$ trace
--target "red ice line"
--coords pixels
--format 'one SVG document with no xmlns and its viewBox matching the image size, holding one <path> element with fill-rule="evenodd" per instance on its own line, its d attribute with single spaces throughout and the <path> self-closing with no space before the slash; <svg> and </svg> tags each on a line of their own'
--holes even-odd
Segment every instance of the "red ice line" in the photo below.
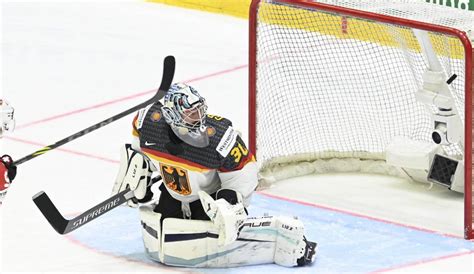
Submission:
<svg viewBox="0 0 474 274">
<path fill-rule="evenodd" d="M 119 163 L 119 161 L 95 155 L 82 152 L 63 148 L 57 148 L 54 150 L 58 150 L 63 152 L 70 153 L 75 155 L 87 157 L 112 163 L 117 164 Z M 9 136 L 4 136 L 3 138 L 27 144 L 43 147 L 47 146 L 47 145 L 36 142 Z"/>
<path fill-rule="evenodd" d="M 442 236 L 454 238 L 463 239 L 463 237 L 455 236 L 457 235 L 444 234 L 431 230 L 417 227 L 394 222 L 382 219 L 372 217 L 352 212 L 329 207 L 312 203 L 297 200 L 285 197 L 278 196 L 273 194 L 265 193 L 258 190 L 258 194 L 272 198 L 286 201 L 307 206 L 319 208 L 326 210 L 338 212 L 348 215 L 354 216 L 379 222 L 386 223 L 394 225 L 408 228 L 433 234 L 443 235 Z M 420 265 L 452 258 L 470 254 L 474 254 L 474 250 L 470 250 L 434 258 L 426 259 L 421 260 L 406 264 L 384 269 L 374 271 L 369 274 L 375 274 L 387 272 L 406 268 L 418 265 Z"/>
<path fill-rule="evenodd" d="M 61 118 L 75 114 L 76 114 L 90 110 L 95 109 L 109 105 L 135 98 L 136 97 L 142 96 L 155 91 L 157 90 L 149 90 L 151 91 L 147 91 L 138 93 L 128 96 L 109 101 L 104 102 L 99 104 L 83 108 L 60 114 L 56 115 L 46 118 L 34 121 L 21 125 L 17 126 L 16 129 L 17 130 L 38 124 Z"/>
<path fill-rule="evenodd" d="M 107 252 L 89 246 L 81 242 L 75 238 L 71 235 L 66 235 L 65 237 L 74 244 L 98 254 L 106 255 L 119 260 L 123 260 L 140 265 L 154 267 L 157 272 L 156 273 L 166 272 L 167 273 L 187 273 L 191 274 L 198 273 L 202 272 L 196 272 L 190 268 L 189 270 L 181 268 L 177 269 L 175 267 L 171 267 L 163 264 L 152 262 L 147 262 L 132 258 L 128 258 L 124 256 L 116 255 L 111 252 Z"/>
<path fill-rule="evenodd" d="M 369 273 L 370 274 L 374 274 L 383 273 L 391 271 L 398 270 L 414 266 L 419 265 L 430 263 L 447 259 L 466 255 L 470 254 L 474 254 L 473 250 L 469 251 L 466 251 L 452 254 L 434 258 L 421 260 L 403 265 L 393 267 L 385 269 L 379 270 Z"/>
<path fill-rule="evenodd" d="M 408 225 L 377 218 L 361 214 L 356 213 L 349 211 L 342 210 L 326 206 L 316 204 L 279 196 L 272 194 L 262 192 L 258 191 L 259 194 L 273 198 L 290 202 L 304 205 L 318 208 L 337 212 L 358 217 L 380 222 L 408 228 L 429 233 L 441 235 L 446 237 L 462 239 L 464 238 L 456 235 L 441 233 L 436 231 Z"/>
<path fill-rule="evenodd" d="M 95 105 L 79 109 L 64 113 L 56 115 L 46 118 L 30 122 L 22 125 L 16 126 L 17 130 L 35 125 L 65 117 L 83 112 L 90 110 L 99 108 L 138 97 L 152 93 L 156 92 L 156 89 L 147 91 L 141 92 L 124 97 L 105 102 Z M 220 75 L 232 72 L 246 67 L 249 65 L 240 65 L 231 68 L 213 73 L 206 75 L 193 78 L 184 81 L 184 83 L 190 83 Z"/>
<path fill-rule="evenodd" d="M 56 115 L 46 118 L 30 122 L 16 127 L 17 130 L 39 124 L 47 122 L 76 114 L 90 110 L 99 108 L 145 95 L 151 93 L 156 92 L 156 90 L 150 90 L 148 91 L 142 92 L 98 104 L 91 106 L 79 109 Z M 184 81 L 184 83 L 189 83 L 217 76 L 235 71 L 244 68 L 248 67 L 248 65 L 240 65 L 231 68 L 209 74 L 189 79 Z M 96 159 L 112 163 L 118 163 L 118 161 L 95 155 L 73 150 L 61 148 L 57 148 L 57 150 L 77 155 Z M 47 145 L 36 142 L 9 136 L 4 136 L 4 138 L 10 140 L 43 147 L 47 146 Z"/>
<path fill-rule="evenodd" d="M 54 120 L 90 110 L 102 107 L 124 101 L 155 92 L 155 90 L 149 90 L 113 100 L 104 102 L 99 104 L 53 116 L 39 120 L 27 123 L 16 127 L 20 129 Z M 376 218 L 355 213 L 306 202 L 278 196 L 262 192 L 258 192 L 259 194 L 277 199 L 289 201 L 295 203 L 306 205 L 343 213 L 355 216 L 377 221 L 396 225 L 430 233 L 440 234 L 438 232 L 430 230 L 398 223 Z M 418 261 L 413 263 L 386 269 L 379 270 L 372 273 L 381 273 L 389 271 L 427 263 L 464 255 L 474 253 L 474 251 L 468 251 L 449 255 L 431 259 Z M 241 65 L 232 68 L 184 81 L 185 83 L 189 83 L 220 75 L 238 70 L 246 67 L 249 65 Z M 119 161 L 103 157 L 77 151 L 61 148 L 57 148 L 57 150 L 77 155 L 96 159 L 117 164 Z M 4 138 L 15 141 L 43 147 L 47 145 L 14 137 L 4 136 Z M 441 234 L 448 237 L 459 238 L 458 236 L 446 234 Z"/>
</svg>

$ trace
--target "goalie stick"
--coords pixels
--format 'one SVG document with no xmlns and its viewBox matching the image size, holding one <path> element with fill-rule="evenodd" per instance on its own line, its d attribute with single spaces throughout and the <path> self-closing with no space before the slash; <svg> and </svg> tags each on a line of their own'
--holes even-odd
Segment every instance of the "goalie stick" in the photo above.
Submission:
<svg viewBox="0 0 474 274">
<path fill-rule="evenodd" d="M 53 144 L 36 151 L 35 152 L 17 160 L 18 161 L 13 162 L 13 165 L 17 165 L 21 164 L 58 147 L 70 142 L 91 132 L 106 125 L 126 116 L 127 115 L 146 106 L 163 98 L 165 94 L 168 90 L 172 82 L 174 76 L 175 68 L 175 58 L 172 56 L 167 56 L 164 60 L 163 74 L 160 86 L 157 92 L 153 97 L 146 101 L 127 110 L 113 116 L 89 127 L 67 137 Z"/>
<path fill-rule="evenodd" d="M 65 219 L 45 192 L 42 191 L 33 196 L 33 200 L 36 205 L 43 215 L 54 229 L 60 234 L 66 234 L 73 231 L 91 221 L 99 217 L 129 200 L 135 197 L 133 190 L 126 189 L 100 203 L 81 214 L 71 219 Z M 161 176 L 157 176 L 150 181 L 149 186 L 161 180 Z"/>
</svg>

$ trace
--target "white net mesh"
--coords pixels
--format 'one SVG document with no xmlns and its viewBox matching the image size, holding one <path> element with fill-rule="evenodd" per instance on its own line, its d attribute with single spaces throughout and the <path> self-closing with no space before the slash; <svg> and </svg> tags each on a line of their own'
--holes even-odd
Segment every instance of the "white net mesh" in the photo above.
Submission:
<svg viewBox="0 0 474 274">
<path fill-rule="evenodd" d="M 431 115 L 439 109 L 417 101 L 415 94 L 423 85 L 423 76 L 431 63 L 426 56 L 426 48 L 421 47 L 416 35 L 420 32 L 409 27 L 406 19 L 457 29 L 458 33 L 449 35 L 433 27 L 423 27 L 446 79 L 456 73 L 457 77 L 450 85 L 449 92 L 455 103 L 455 110 L 463 129 L 466 124 L 464 111 L 471 111 L 471 106 L 466 106 L 465 94 L 472 93 L 472 86 L 466 86 L 467 67 L 471 68 L 472 48 L 465 48 L 458 34 L 469 35 L 474 28 L 474 13 L 428 4 L 421 0 L 322 0 L 318 2 L 344 7 L 344 11 L 337 11 L 309 4 L 305 1 L 271 0 L 261 0 L 256 8 L 256 18 L 255 41 L 256 66 L 255 71 L 255 88 L 251 88 L 255 95 L 255 121 L 249 121 L 255 128 L 255 139 L 251 137 L 260 167 L 260 187 L 278 180 L 311 173 L 341 172 L 340 171 L 381 173 L 404 176 L 398 169 L 385 163 L 386 146 L 396 137 L 402 137 L 421 142 L 430 142 L 434 122 Z M 471 142 L 463 139 L 459 143 L 443 146 L 444 153 L 464 161 L 464 141 Z M 465 229 L 467 237 L 472 238 L 472 204 L 468 203 L 465 209 Z M 371 12 L 400 18 L 386 23 L 379 17 L 369 17 L 352 12 L 345 8 Z M 472 197 L 472 192 L 464 197 Z"/>
<path fill-rule="evenodd" d="M 455 110 L 463 129 L 466 125 L 465 111 L 471 111 L 471 106 L 466 105 L 466 94 L 472 94 L 473 86 L 466 86 L 467 74 L 473 65 L 465 61 L 472 57 L 472 48 L 466 48 L 459 36 L 470 35 L 474 25 L 474 13 L 428 4 L 421 0 L 322 0 L 318 2 L 344 7 L 344 11 L 336 11 L 302 1 L 270 0 L 263 0 L 256 6 L 255 53 L 255 88 L 250 88 L 255 95 L 255 114 L 255 121 L 250 121 L 255 128 L 255 139 L 251 137 L 260 167 L 260 187 L 265 186 L 281 179 L 313 173 L 342 172 L 368 172 L 404 176 L 398 169 L 388 165 L 385 161 L 386 148 L 395 137 L 404 137 L 415 141 L 430 142 L 434 124 L 432 116 L 439 108 L 417 101 L 415 95 L 423 85 L 423 76 L 430 63 L 416 35 L 420 32 L 409 27 L 406 19 L 456 29 L 460 32 L 448 34 L 434 27 L 421 24 L 426 34 L 446 79 L 456 73 L 457 77 L 449 86 L 450 97 L 454 98 Z M 464 161 L 464 141 L 472 142 L 463 138 L 459 143 L 442 146 L 445 153 L 459 160 Z M 474 238 L 472 221 L 474 214 L 471 203 L 465 203 L 465 231 L 468 238 Z M 386 21 L 381 16 L 372 17 L 350 12 L 347 8 L 400 18 Z M 465 194 L 466 200 L 473 196 L 473 192 Z"/>
<path fill-rule="evenodd" d="M 450 27 L 465 31 L 474 30 L 473 22 L 474 18 L 474 13 L 459 9 L 448 9 L 445 7 L 439 5 L 427 4 L 425 0 L 319 0 L 311 2 L 323 3 L 354 9 L 407 19 L 417 21 L 430 23 L 443 26 Z"/>
<path fill-rule="evenodd" d="M 422 85 L 422 76 L 427 68 L 427 62 L 412 28 L 359 18 L 276 1 L 261 1 L 257 9 L 256 50 L 257 57 L 256 84 L 256 138 L 257 158 L 264 174 L 269 174 L 286 164 L 309 162 L 317 159 L 352 158 L 384 160 L 385 148 L 395 136 L 404 136 L 414 140 L 430 142 L 433 125 L 430 114 L 435 108 L 431 110 L 415 99 L 415 93 Z M 333 1 L 324 2 L 346 7 L 467 30 L 474 20 L 470 13 L 454 10 L 448 14 L 444 8 L 415 1 Z M 455 101 L 457 110 L 464 123 L 465 55 L 463 44 L 455 37 L 429 31 L 430 40 L 446 75 L 456 74 L 458 78 L 451 84 L 451 94 Z M 462 156 L 463 150 L 458 144 L 444 147 L 448 154 Z M 290 171 L 287 177 L 294 176 L 296 172 Z M 304 175 L 308 169 L 302 169 Z M 285 178 L 281 173 L 278 178 Z M 392 172 L 388 166 L 387 172 Z"/>
</svg>

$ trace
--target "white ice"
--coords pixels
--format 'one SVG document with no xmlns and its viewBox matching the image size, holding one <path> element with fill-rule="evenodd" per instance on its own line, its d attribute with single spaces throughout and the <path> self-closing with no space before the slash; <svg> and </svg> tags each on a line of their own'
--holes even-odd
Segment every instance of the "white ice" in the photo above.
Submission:
<svg viewBox="0 0 474 274">
<path fill-rule="evenodd" d="M 226 116 L 247 136 L 247 102 L 248 22 L 242 19 L 143 2 L 18 3 L 2 2 L 2 94 L 14 105 L 18 128 L 14 134 L 2 139 L 1 152 L 19 158 L 151 97 L 161 78 L 162 58 L 173 54 L 177 60 L 176 81 L 187 81 L 203 93 L 209 102 L 209 112 Z M 119 147 L 130 139 L 132 115 L 64 146 L 64 150 L 55 150 L 19 166 L 18 175 L 8 194 L 6 201 L 0 208 L 1 220 L 1 272 L 178 272 L 174 269 L 158 265 L 139 263 L 97 252 L 57 234 L 49 225 L 31 201 L 32 195 L 42 190 L 47 192 L 62 212 L 71 214 L 83 211 L 103 200 L 109 194 L 116 173 Z M 334 176 L 324 175 L 287 180 L 266 191 L 268 193 L 395 222 L 455 235 L 462 237 L 462 197 L 435 187 L 429 191 L 425 185 L 410 184 L 397 178 L 348 174 Z M 392 270 L 396 272 L 473 272 L 473 252 L 469 254 Z M 30 123 L 64 113 L 70 114 L 46 121 Z M 100 104 L 128 96 L 133 97 L 105 105 Z"/>
</svg>

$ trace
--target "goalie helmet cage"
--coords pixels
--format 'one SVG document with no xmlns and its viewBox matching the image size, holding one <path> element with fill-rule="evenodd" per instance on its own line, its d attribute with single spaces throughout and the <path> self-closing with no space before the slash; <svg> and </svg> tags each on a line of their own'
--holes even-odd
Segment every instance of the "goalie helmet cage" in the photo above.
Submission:
<svg viewBox="0 0 474 274">
<path fill-rule="evenodd" d="M 464 238 L 474 239 L 473 227 L 472 154 L 472 107 L 473 75 L 472 60 L 473 50 L 468 34 L 473 25 L 473 17 L 466 12 L 453 9 L 448 13 L 446 8 L 414 0 L 367 0 L 355 1 L 333 0 L 316 1 L 293 0 L 253 0 L 250 9 L 249 38 L 249 147 L 258 159 L 261 177 L 270 181 L 315 172 L 336 171 L 338 166 L 343 170 L 369 172 L 380 172 L 380 168 L 366 167 L 372 163 L 385 165 L 384 173 L 395 174 L 396 170 L 385 164 L 384 149 L 395 136 L 404 136 L 414 140 L 430 142 L 433 123 L 430 111 L 436 112 L 436 108 L 425 105 L 415 100 L 415 94 L 423 85 L 423 74 L 429 65 L 413 29 L 427 32 L 445 76 L 457 75 L 456 80 L 450 84 L 451 93 L 464 129 L 463 135 L 464 145 L 447 145 L 443 147 L 448 155 L 464 161 Z M 292 163 L 306 163 L 295 169 L 287 169 Z M 320 160 L 319 166 L 312 165 Z"/>
</svg>

